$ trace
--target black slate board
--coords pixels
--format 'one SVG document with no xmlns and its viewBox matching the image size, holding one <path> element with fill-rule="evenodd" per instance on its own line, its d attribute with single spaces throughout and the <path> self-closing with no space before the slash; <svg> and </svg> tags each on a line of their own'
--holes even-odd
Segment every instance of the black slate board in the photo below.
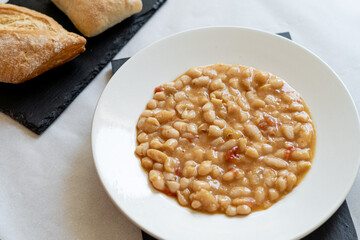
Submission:
<svg viewBox="0 0 360 240">
<path fill-rule="evenodd" d="M 344 202 L 331 218 L 321 226 L 310 234 L 301 240 L 356 240 L 358 239 L 355 227 L 348 208 L 346 201 Z M 112 70 L 114 74 L 129 58 L 123 58 L 121 59 L 114 60 L 110 63 L 112 63 Z M 157 239 L 146 233 L 142 231 L 143 240 L 155 240 Z M 291 36 L 289 32 L 284 32 L 282 33 L 276 33 L 281 36 L 282 36 L 291 40 Z"/>
<path fill-rule="evenodd" d="M 22 84 L 16 85 L 0 83 L 0 110 L 25 126 L 37 134 L 43 133 L 81 92 L 91 81 L 153 15 L 166 0 L 143 0 L 144 7 L 142 11 L 94 38 L 87 38 L 86 51 L 78 57 L 70 62 L 49 71 L 36 78 Z M 44 13 L 53 18 L 69 31 L 79 33 L 65 14 L 48 0 L 10 0 L 9 3 L 26 7 Z"/>
</svg>

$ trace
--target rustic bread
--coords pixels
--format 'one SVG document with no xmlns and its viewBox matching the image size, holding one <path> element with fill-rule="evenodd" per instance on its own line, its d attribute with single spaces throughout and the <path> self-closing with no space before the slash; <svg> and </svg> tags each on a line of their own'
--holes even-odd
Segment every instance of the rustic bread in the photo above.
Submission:
<svg viewBox="0 0 360 240">
<path fill-rule="evenodd" d="M 0 82 L 13 83 L 20 83 L 36 77 L 46 71 L 62 64 L 72 59 L 85 51 L 85 47 L 86 39 L 76 34 L 67 31 L 53 19 L 41 13 L 25 8 L 9 4 L 0 4 Z"/>
<path fill-rule="evenodd" d="M 52 0 L 53 3 L 68 16 L 78 30 L 84 35 L 88 37 L 92 37 L 97 35 L 134 14 L 140 12 L 142 8 L 142 4 L 141 0 Z"/>
</svg>

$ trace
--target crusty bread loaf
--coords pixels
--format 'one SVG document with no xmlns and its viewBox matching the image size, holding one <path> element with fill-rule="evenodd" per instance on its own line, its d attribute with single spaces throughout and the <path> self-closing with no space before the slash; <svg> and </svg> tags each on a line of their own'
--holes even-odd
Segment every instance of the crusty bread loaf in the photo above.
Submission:
<svg viewBox="0 0 360 240">
<path fill-rule="evenodd" d="M 142 4 L 141 0 L 52 0 L 52 2 L 68 16 L 78 30 L 84 35 L 88 37 L 92 37 L 97 35 L 134 14 L 140 12 L 142 8 Z"/>
<path fill-rule="evenodd" d="M 53 19 L 41 13 L 25 8 L 9 4 L 4 4 L 0 3 L 0 82 L 15 83 L 20 83 L 26 81 L 35 77 L 50 69 L 60 65 L 72 59 L 85 50 L 86 39 L 76 34 L 67 31 Z"/>
</svg>

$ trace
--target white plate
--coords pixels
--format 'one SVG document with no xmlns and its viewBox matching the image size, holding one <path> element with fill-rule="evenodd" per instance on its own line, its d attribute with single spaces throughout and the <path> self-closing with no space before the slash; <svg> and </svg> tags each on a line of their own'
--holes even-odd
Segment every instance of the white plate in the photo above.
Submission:
<svg viewBox="0 0 360 240">
<path fill-rule="evenodd" d="M 116 73 L 105 89 L 99 101 L 93 121 L 92 132 L 92 148 L 96 166 L 101 180 L 109 195 L 122 212 L 137 225 L 155 237 L 166 239 L 290 239 L 303 237 L 318 227 L 332 215 L 344 200 L 354 181 L 359 165 L 359 144 L 360 140 L 358 115 L 352 99 L 341 81 L 331 68 L 311 52 L 291 41 L 276 35 L 256 30 L 237 27 L 210 27 L 181 33 L 162 40 L 142 50 L 125 63 Z M 209 215 L 194 212 L 178 205 L 176 201 L 151 189 L 146 174 L 141 168 L 139 159 L 133 154 L 136 144 L 136 123 L 147 102 L 152 96 L 154 87 L 172 80 L 186 71 L 189 67 L 218 63 L 241 64 L 265 70 L 281 77 L 302 94 L 311 111 L 317 131 L 317 146 L 312 168 L 301 184 L 282 200 L 267 210 L 253 213 L 249 216 L 229 218 L 221 214 Z"/>
</svg>

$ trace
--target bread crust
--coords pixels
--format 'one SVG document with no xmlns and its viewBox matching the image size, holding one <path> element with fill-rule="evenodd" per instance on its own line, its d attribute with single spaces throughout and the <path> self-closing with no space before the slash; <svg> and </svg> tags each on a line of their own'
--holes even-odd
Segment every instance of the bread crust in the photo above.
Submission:
<svg viewBox="0 0 360 240">
<path fill-rule="evenodd" d="M 53 3 L 68 16 L 78 30 L 84 35 L 88 37 L 92 37 L 97 35 L 134 14 L 140 12 L 142 8 L 142 0 L 52 0 Z"/>
<path fill-rule="evenodd" d="M 76 34 L 67 31 L 53 19 L 43 14 L 26 8 L 13 5 L 0 3 L 0 82 L 13 83 L 21 83 L 37 76 L 76 57 L 85 50 L 86 39 Z"/>
</svg>

